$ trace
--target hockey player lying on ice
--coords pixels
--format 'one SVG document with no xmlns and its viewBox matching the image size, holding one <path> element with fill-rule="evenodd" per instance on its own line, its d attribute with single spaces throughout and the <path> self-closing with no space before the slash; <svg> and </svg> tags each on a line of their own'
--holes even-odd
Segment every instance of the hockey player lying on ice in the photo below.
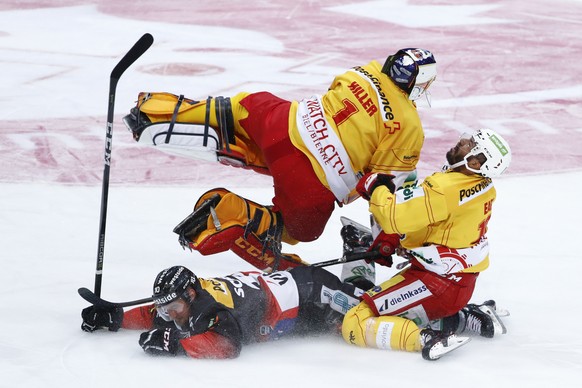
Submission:
<svg viewBox="0 0 582 388">
<path fill-rule="evenodd" d="M 238 356 L 244 344 L 272 340 L 288 335 L 299 335 L 323 333 L 334 333 L 339 336 L 343 317 L 347 310 L 358 304 L 363 291 L 348 283 L 342 283 L 336 276 L 321 268 L 311 267 L 299 267 L 288 271 L 274 272 L 270 274 L 258 272 L 241 272 L 222 277 L 200 278 L 183 266 L 175 266 L 158 273 L 153 285 L 153 296 L 154 304 L 138 307 L 124 312 L 121 308 L 100 308 L 93 306 L 83 309 L 83 331 L 92 332 L 104 326 L 115 332 L 120 328 L 149 330 L 141 334 L 139 343 L 146 353 L 153 355 L 187 355 L 193 358 L 233 358 Z"/>
<path fill-rule="evenodd" d="M 321 268 L 311 267 L 301 267 L 269 274 L 256 272 L 237 273 L 227 276 L 201 279 L 184 267 L 177 266 L 161 271 L 154 281 L 153 290 L 154 304 L 135 308 L 124 312 L 122 308 L 87 307 L 82 312 L 83 322 L 81 328 L 89 333 L 104 327 L 116 332 L 119 328 L 148 330 L 141 334 L 139 343 L 147 354 L 172 356 L 185 355 L 195 358 L 232 358 L 238 356 L 243 344 L 271 340 L 290 335 L 329 334 L 339 334 L 344 313 L 359 303 L 363 291 L 349 283 L 343 283 L 334 275 Z M 489 315 L 474 305 L 468 305 L 460 313 L 442 320 L 444 326 L 453 331 L 483 335 L 482 327 L 493 328 L 495 315 Z M 436 339 L 426 346 L 443 349 L 434 360 L 447 351 L 447 343 L 437 341 L 436 338 L 449 339 L 449 334 L 427 329 L 417 333 L 418 337 L 429 333 Z M 488 306 L 494 310 L 494 302 L 489 302 Z"/>
<path fill-rule="evenodd" d="M 415 48 L 400 50 L 388 57 L 383 66 L 376 61 L 356 67 L 336 77 L 325 94 L 298 101 L 286 101 L 267 92 L 237 94 L 230 98 L 218 97 L 197 101 L 166 93 L 140 93 L 137 105 L 124 120 L 137 142 L 172 154 L 219 162 L 250 169 L 273 177 L 274 193 L 273 206 L 254 205 L 262 217 L 261 228 L 244 235 L 249 238 L 232 247 L 233 251 L 264 271 L 270 264 L 261 264 L 248 254 L 249 248 L 262 253 L 271 260 L 277 254 L 281 241 L 291 244 L 316 240 L 321 234 L 336 204 L 348 204 L 358 197 L 355 187 L 359 177 L 370 171 L 395 175 L 394 181 L 397 187 L 416 178 L 415 170 L 424 140 L 424 133 L 414 101 L 423 96 L 436 77 L 436 62 L 431 51 Z M 217 248 L 207 244 L 198 248 L 201 254 L 215 254 Z M 240 207 L 236 211 L 243 213 L 247 207 L 244 202 L 229 198 L 232 205 Z M 297 256 L 287 255 L 287 265 L 302 264 Z M 230 249 L 223 244 L 219 248 Z"/>
</svg>

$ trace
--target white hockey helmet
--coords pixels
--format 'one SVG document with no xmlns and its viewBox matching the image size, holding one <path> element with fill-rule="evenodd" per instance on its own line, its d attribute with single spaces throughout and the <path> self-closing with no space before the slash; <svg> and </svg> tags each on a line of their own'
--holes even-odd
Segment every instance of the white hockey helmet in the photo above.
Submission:
<svg viewBox="0 0 582 388">
<path fill-rule="evenodd" d="M 417 48 L 405 48 L 388 57 L 381 71 L 386 74 L 393 82 L 409 95 L 409 100 L 416 100 L 423 96 L 432 83 L 436 78 L 437 71 L 436 68 L 436 61 L 432 53 L 428 50 Z"/>
<path fill-rule="evenodd" d="M 489 178 L 494 178 L 499 176 L 509 167 L 512 157 L 511 149 L 507 141 L 499 134 L 489 129 L 480 129 L 471 134 L 464 134 L 461 138 L 471 138 L 474 145 L 472 149 L 466 154 L 463 160 L 450 166 L 449 169 L 452 169 L 464 165 L 468 170 Z M 477 170 L 470 167 L 467 162 L 470 157 L 476 157 L 482 160 L 484 156 L 485 161 L 481 163 L 481 167 Z"/>
</svg>

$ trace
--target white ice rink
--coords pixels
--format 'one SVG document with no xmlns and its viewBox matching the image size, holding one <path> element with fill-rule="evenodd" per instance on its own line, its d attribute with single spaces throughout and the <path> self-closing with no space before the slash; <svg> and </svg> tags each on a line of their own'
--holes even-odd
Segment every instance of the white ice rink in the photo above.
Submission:
<svg viewBox="0 0 582 388">
<path fill-rule="evenodd" d="M 453 82 L 452 75 L 465 76 L 464 70 L 452 71 L 454 49 L 442 52 L 442 74 L 434 85 L 433 108 L 422 107 L 422 117 L 428 122 L 422 174 L 437 169 L 463 120 L 474 127 L 473 114 L 493 125 L 499 117 L 486 115 L 495 108 L 518 124 L 538 117 L 537 137 L 518 129 L 508 133 L 516 162 L 513 170 L 495 182 L 498 195 L 488 233 L 492 248 L 491 267 L 479 277 L 473 301 L 493 299 L 512 313 L 504 320 L 509 333 L 491 340 L 475 338 L 468 345 L 436 362 L 425 362 L 419 354 L 354 348 L 335 337 L 287 340 L 246 346 L 237 360 L 217 361 L 147 357 L 138 345 L 139 331 L 85 333 L 80 330 L 80 311 L 88 304 L 76 294 L 79 287 L 93 288 L 97 242 L 109 71 L 142 33 L 151 31 L 157 42 L 123 77 L 118 88 L 102 296 L 115 302 L 149 297 L 154 276 L 163 268 L 183 263 L 200 276 L 223 275 L 252 268 L 230 252 L 206 258 L 181 249 L 171 229 L 190 212 L 195 200 L 208 189 L 221 185 L 258 202 L 269 204 L 273 192 L 268 178 L 218 165 L 174 159 L 136 147 L 120 121 L 140 90 L 171 91 L 199 97 L 265 88 L 290 98 L 323 90 L 342 69 L 368 60 L 352 44 L 347 57 L 338 56 L 339 49 L 309 54 L 310 63 L 300 63 L 306 52 L 289 55 L 288 43 L 279 33 L 229 27 L 228 1 L 217 1 L 216 22 L 206 26 L 178 21 L 153 22 L 120 15 L 119 8 L 108 1 L 79 6 L 73 1 L 8 3 L 0 7 L 0 145 L 0 372 L 0 388 L 161 387 L 403 387 L 578 387 L 582 376 L 582 339 L 577 330 L 582 317 L 581 255 L 577 245 L 580 230 L 582 180 L 581 83 L 582 39 L 569 38 L 562 46 L 547 42 L 556 31 L 543 31 L 529 40 L 546 51 L 548 57 L 524 58 L 524 63 L 554 59 L 558 74 L 538 74 L 539 85 L 509 91 L 491 81 L 472 85 L 473 79 Z M 505 55 L 481 28 L 497 28 L 500 17 L 515 25 L 516 36 L 527 32 L 522 22 L 533 14 L 538 22 L 552 19 L 565 29 L 582 31 L 580 1 L 533 2 L 520 8 L 521 1 L 496 2 L 466 1 L 467 6 L 455 8 L 452 0 L 449 8 L 405 28 L 422 29 L 432 45 L 449 25 L 492 47 L 487 59 L 494 62 Z M 288 248 L 312 263 L 341 256 L 340 215 L 367 223 L 366 203 L 360 200 L 335 212 L 320 240 Z M 171 64 L 188 62 L 191 55 L 207 55 L 212 58 L 192 74 L 183 74 Z M 395 11 L 413 18 L 421 6 L 441 1 L 393 1 Z M 389 2 L 364 2 L 361 7 L 338 2 L 356 21 L 371 3 L 389 13 Z M 507 67 L 504 81 L 518 86 L 520 77 L 531 79 L 525 68 Z M 301 7 L 315 7 L 318 2 L 295 2 L 282 19 L 291 21 Z M 442 133 L 436 125 L 443 116 L 464 118 Z M 460 19 L 474 17 L 472 12 L 484 14 L 479 23 L 458 25 Z M 249 0 L 269 16 L 274 3 Z M 200 43 L 200 35 L 212 40 L 214 52 Z M 392 270 L 380 269 L 378 281 L 388 278 Z M 410 42 L 401 39 L 390 45 L 390 50 Z M 180 6 L 188 13 L 188 6 L 168 3 L 169 12 Z M 346 25 L 337 27 L 338 40 L 343 30 L 353 33 Z M 454 83 L 467 86 L 456 95 Z M 259 78 L 255 67 L 266 66 Z M 540 14 L 545 5 L 553 13 Z M 497 107 L 491 96 L 504 102 Z M 327 267 L 338 275 L 340 267 Z M 497 71 L 485 80 L 500 76 Z"/>
</svg>

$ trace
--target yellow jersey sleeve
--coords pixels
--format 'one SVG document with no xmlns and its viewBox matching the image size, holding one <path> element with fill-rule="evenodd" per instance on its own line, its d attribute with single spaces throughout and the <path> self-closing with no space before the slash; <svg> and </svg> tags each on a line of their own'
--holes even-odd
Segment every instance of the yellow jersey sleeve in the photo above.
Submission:
<svg viewBox="0 0 582 388">
<path fill-rule="evenodd" d="M 398 233 L 405 236 L 401 242 L 403 247 L 411 249 L 432 244 L 442 245 L 451 248 L 464 248 L 476 245 L 485 234 L 496 194 L 495 189 L 491 180 L 477 175 L 467 175 L 456 172 L 436 173 L 429 177 L 418 187 L 399 190 L 393 195 L 384 187 L 380 187 L 374 191 L 370 201 L 370 210 L 382 228 L 387 233 Z"/>
<path fill-rule="evenodd" d="M 426 179 L 419 187 L 408 187 L 397 191 L 394 195 L 384 186 L 380 186 L 374 191 L 370 200 L 369 207 L 370 211 L 385 232 L 389 234 L 396 233 L 403 235 L 413 231 L 421 230 L 446 218 L 448 213 L 447 205 L 444 192 L 437 184 L 429 184 Z"/>
</svg>

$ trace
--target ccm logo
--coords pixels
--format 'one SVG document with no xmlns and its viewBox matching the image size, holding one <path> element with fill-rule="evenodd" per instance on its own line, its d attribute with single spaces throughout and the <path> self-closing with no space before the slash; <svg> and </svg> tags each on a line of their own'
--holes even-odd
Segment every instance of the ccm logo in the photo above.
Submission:
<svg viewBox="0 0 582 388">
<path fill-rule="evenodd" d="M 252 257 L 268 265 L 270 265 L 274 260 L 274 258 L 266 254 L 262 255 L 262 250 L 256 247 L 240 236 L 235 242 L 236 247 L 237 246 Z"/>
</svg>

